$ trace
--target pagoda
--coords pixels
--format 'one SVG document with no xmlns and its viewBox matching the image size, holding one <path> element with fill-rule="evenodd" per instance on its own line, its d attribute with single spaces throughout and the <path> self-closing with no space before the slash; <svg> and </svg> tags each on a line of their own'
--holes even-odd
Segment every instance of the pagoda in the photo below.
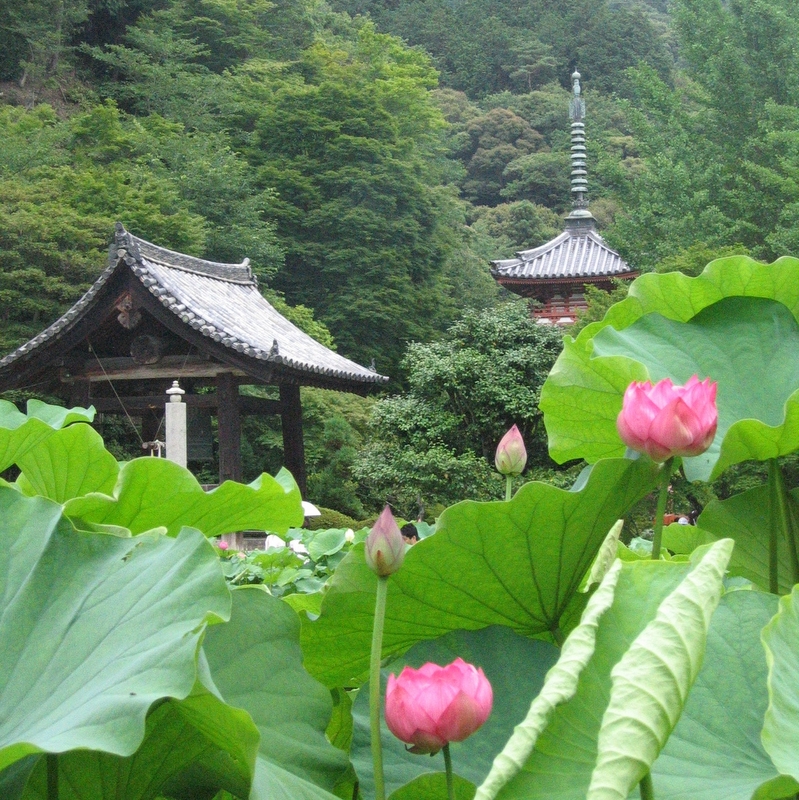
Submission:
<svg viewBox="0 0 799 800">
<path fill-rule="evenodd" d="M 570 103 L 571 135 L 571 188 L 573 209 L 565 220 L 565 230 L 557 237 L 538 247 L 517 252 L 515 258 L 492 261 L 491 273 L 497 282 L 515 294 L 539 301 L 532 314 L 542 324 L 568 325 L 575 321 L 577 311 L 588 308 L 583 289 L 587 283 L 608 291 L 612 289 L 614 280 L 630 280 L 638 274 L 619 255 L 607 245 L 597 231 L 596 221 L 588 208 L 585 133 L 585 102 L 581 95 L 580 73 L 575 71 L 572 75 L 573 94 Z"/>
</svg>

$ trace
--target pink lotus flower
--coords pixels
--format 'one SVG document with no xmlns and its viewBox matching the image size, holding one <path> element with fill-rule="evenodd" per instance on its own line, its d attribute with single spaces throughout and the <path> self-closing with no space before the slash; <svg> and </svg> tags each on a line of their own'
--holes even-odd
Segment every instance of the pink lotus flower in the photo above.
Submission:
<svg viewBox="0 0 799 800">
<path fill-rule="evenodd" d="M 226 550 L 230 547 L 229 546 L 228 542 L 221 540 L 217 543 L 217 547 L 221 550 Z"/>
<path fill-rule="evenodd" d="M 698 456 L 711 445 L 716 432 L 718 416 L 715 400 L 718 385 L 708 379 L 700 382 L 695 374 L 684 386 L 675 386 L 668 377 L 653 386 L 650 382 L 634 382 L 629 385 L 624 396 L 622 410 L 617 419 L 617 429 L 624 443 L 634 450 L 648 454 L 655 461 L 662 462 L 674 456 Z"/>
<path fill-rule="evenodd" d="M 378 576 L 386 577 L 398 571 L 404 561 L 405 553 L 405 544 L 400 531 L 388 505 L 387 504 L 365 540 L 365 559 L 368 565 Z"/>
<path fill-rule="evenodd" d="M 527 456 L 525 445 L 518 427 L 514 424 L 501 440 L 497 448 L 495 458 L 495 465 L 500 474 L 507 476 L 519 476 L 526 466 Z"/>
<path fill-rule="evenodd" d="M 482 726 L 490 714 L 493 700 L 492 687 L 482 671 L 459 658 L 444 668 L 429 662 L 417 670 L 406 666 L 397 679 L 393 674 L 389 676 L 385 702 L 385 715 L 387 726 L 398 739 L 413 746 L 410 750 L 415 753 L 437 753 L 447 742 L 464 740 Z"/>
</svg>

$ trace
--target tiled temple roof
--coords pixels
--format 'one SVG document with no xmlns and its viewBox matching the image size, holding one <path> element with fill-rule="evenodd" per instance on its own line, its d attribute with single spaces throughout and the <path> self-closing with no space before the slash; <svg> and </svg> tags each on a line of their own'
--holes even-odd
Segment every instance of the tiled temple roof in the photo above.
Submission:
<svg viewBox="0 0 799 800">
<path fill-rule="evenodd" d="M 491 261 L 491 273 L 498 282 L 515 292 L 525 294 L 534 286 L 550 283 L 604 282 L 614 278 L 631 278 L 637 274 L 615 251 L 608 247 L 596 229 L 596 220 L 588 209 L 585 133 L 585 105 L 580 84 L 581 73 L 575 71 L 571 76 L 573 91 L 569 109 L 571 124 L 571 189 L 573 209 L 566 219 L 564 232 L 543 245 L 516 253 L 516 258 Z"/>
<path fill-rule="evenodd" d="M 492 261 L 492 274 L 500 283 L 504 279 L 514 280 L 549 281 L 580 279 L 616 278 L 630 275 L 632 270 L 616 252 L 607 246 L 601 236 L 593 229 L 575 231 L 568 229 L 554 239 L 538 247 L 516 253 L 516 258 Z"/>
<path fill-rule="evenodd" d="M 361 384 L 381 384 L 389 379 L 325 347 L 286 319 L 261 295 L 247 259 L 240 264 L 226 264 L 208 261 L 172 251 L 134 236 L 118 223 L 114 243 L 111 247 L 108 266 L 79 301 L 47 329 L 0 360 L 0 370 L 25 355 L 30 357 L 39 347 L 69 331 L 82 316 L 104 284 L 125 264 L 159 302 L 184 323 L 208 338 L 247 357 L 311 376 L 319 375 L 345 382 Z"/>
</svg>

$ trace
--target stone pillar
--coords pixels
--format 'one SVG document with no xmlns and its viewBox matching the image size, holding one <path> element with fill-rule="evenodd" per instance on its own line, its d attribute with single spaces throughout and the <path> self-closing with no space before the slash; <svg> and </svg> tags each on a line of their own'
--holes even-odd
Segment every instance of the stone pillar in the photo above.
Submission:
<svg viewBox="0 0 799 800">
<path fill-rule="evenodd" d="M 186 406 L 182 401 L 182 396 L 186 392 L 179 387 L 178 381 L 174 380 L 171 388 L 166 393 L 170 397 L 165 407 L 165 426 L 166 458 L 184 467 L 187 467 L 186 412 Z"/>
</svg>

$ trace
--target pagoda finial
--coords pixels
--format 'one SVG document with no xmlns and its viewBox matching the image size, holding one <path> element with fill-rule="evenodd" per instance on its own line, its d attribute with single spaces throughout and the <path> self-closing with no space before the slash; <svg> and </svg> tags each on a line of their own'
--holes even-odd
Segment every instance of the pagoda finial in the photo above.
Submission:
<svg viewBox="0 0 799 800">
<path fill-rule="evenodd" d="M 581 95 L 580 73 L 576 70 L 571 76 L 573 92 L 569 108 L 569 114 L 571 121 L 571 189 L 573 210 L 567 218 L 567 229 L 577 233 L 595 227 L 595 220 L 588 209 L 585 134 L 585 102 Z"/>
<path fill-rule="evenodd" d="M 573 89 L 573 96 L 570 103 L 570 119 L 574 122 L 582 122 L 585 115 L 585 102 L 581 96 L 581 91 L 580 80 L 581 76 L 579 72 L 575 71 L 571 77 Z"/>
</svg>

